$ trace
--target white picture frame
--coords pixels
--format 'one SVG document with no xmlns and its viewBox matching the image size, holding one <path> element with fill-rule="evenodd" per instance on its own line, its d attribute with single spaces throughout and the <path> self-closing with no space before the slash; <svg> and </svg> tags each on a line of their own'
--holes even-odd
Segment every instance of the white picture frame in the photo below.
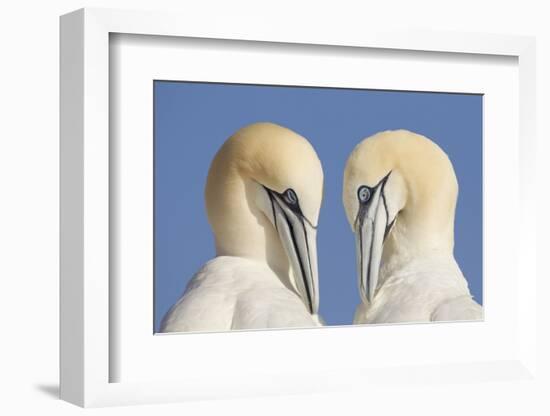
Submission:
<svg viewBox="0 0 550 416">
<path fill-rule="evenodd" d="M 283 28 L 270 22 L 244 19 L 236 24 L 214 16 L 212 22 L 198 22 L 188 15 L 100 9 L 83 9 L 61 17 L 61 361 L 61 398 L 81 406 L 100 406 L 291 393 L 331 391 L 367 385 L 395 380 L 402 382 L 437 380 L 479 382 L 483 380 L 522 380 L 536 375 L 536 331 L 535 202 L 532 197 L 535 150 L 535 42 L 528 37 L 455 33 L 405 32 L 384 32 L 350 28 L 328 32 L 325 27 L 312 25 L 306 33 L 293 25 Z M 113 323 L 119 286 L 109 278 L 115 272 L 118 253 L 112 251 L 113 230 L 116 225 L 113 204 L 119 188 L 111 183 L 118 169 L 110 138 L 115 133 L 110 122 L 114 87 L 110 78 L 110 44 L 113 34 L 155 36 L 157 42 L 179 39 L 206 39 L 255 44 L 260 51 L 263 45 L 276 44 L 283 50 L 291 45 L 307 47 L 326 47 L 338 51 L 354 48 L 362 50 L 407 51 L 431 54 L 435 66 L 436 56 L 468 56 L 473 65 L 484 56 L 503 56 L 517 59 L 519 95 L 515 114 L 507 121 L 520 130 L 511 132 L 510 146 L 519 145 L 518 165 L 507 172 L 513 187 L 508 192 L 518 202 L 510 208 L 515 218 L 519 218 L 511 248 L 517 261 L 511 273 L 523 272 L 521 282 L 511 279 L 507 288 L 517 287 L 517 291 L 508 290 L 506 296 L 514 296 L 509 328 L 503 336 L 509 342 L 491 359 L 485 354 L 463 355 L 457 363 L 444 354 L 431 361 L 425 358 L 383 362 L 378 367 L 372 364 L 352 366 L 335 360 L 316 370 L 314 361 L 300 369 L 276 360 L 278 371 L 255 363 L 256 369 L 243 361 L 230 372 L 218 366 L 202 373 L 199 367 L 181 379 L 151 368 L 135 372 L 145 375 L 122 377 L 114 370 L 125 358 L 124 349 L 113 348 L 113 340 L 118 337 L 120 326 Z M 149 361 L 158 359 L 158 368 L 168 367 L 167 359 L 186 342 L 194 344 L 195 352 L 212 344 L 228 343 L 237 355 L 239 345 L 253 342 L 257 348 L 271 348 L 281 342 L 322 342 L 336 349 L 335 340 L 366 342 L 366 328 L 348 327 L 316 330 L 266 331 L 230 334 L 184 335 L 150 337 L 157 344 L 172 344 L 162 355 L 149 357 Z M 400 332 L 377 326 L 375 336 L 382 339 L 376 348 L 385 349 L 390 341 L 399 342 L 401 337 L 424 332 L 441 336 L 481 336 L 486 328 L 462 322 L 449 335 L 443 326 L 401 326 Z M 129 337 L 140 350 L 143 339 Z M 511 147 L 499 157 L 514 156 Z M 493 163 L 494 174 L 504 166 Z M 139 67 L 136 77 L 148 75 Z M 125 367 L 138 365 L 132 360 Z M 395 86 L 407 90 L 406 84 Z"/>
</svg>

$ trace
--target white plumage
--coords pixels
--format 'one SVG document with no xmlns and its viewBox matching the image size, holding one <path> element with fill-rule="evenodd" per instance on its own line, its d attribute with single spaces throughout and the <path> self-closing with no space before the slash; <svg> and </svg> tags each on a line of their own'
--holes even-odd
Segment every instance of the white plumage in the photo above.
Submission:
<svg viewBox="0 0 550 416">
<path fill-rule="evenodd" d="M 356 236 L 357 248 L 358 282 L 362 300 L 355 313 L 354 323 L 384 323 L 471 320 L 482 319 L 483 308 L 473 300 L 467 283 L 453 255 L 455 209 L 458 192 L 458 183 L 451 162 L 442 149 L 425 137 L 405 130 L 380 132 L 358 144 L 350 156 L 345 168 L 343 200 L 349 222 Z"/>
<path fill-rule="evenodd" d="M 381 270 L 380 285 L 372 303 L 361 303 L 357 308 L 353 323 L 391 323 L 441 321 L 477 320 L 482 318 L 482 308 L 473 300 L 468 288 L 467 282 L 454 259 L 448 256 L 435 256 L 430 259 L 423 258 L 409 261 L 396 268 L 385 268 Z"/>
<path fill-rule="evenodd" d="M 182 296 L 163 318 L 160 332 L 206 331 L 317 326 L 321 325 L 318 315 L 318 282 L 316 240 L 316 228 L 322 196 L 323 173 L 320 162 L 313 148 L 306 139 L 286 128 L 270 123 L 257 123 L 241 129 L 224 143 L 211 164 L 205 191 L 207 215 L 216 239 L 216 257 L 207 263 L 192 278 Z"/>
<path fill-rule="evenodd" d="M 265 263 L 238 257 L 220 256 L 210 261 L 193 277 L 179 301 L 172 307 L 162 323 L 162 332 L 207 331 L 222 331 L 232 329 L 252 329 L 319 326 L 319 320 L 308 312 L 299 296 L 289 288 L 285 287 L 277 276 Z"/>
</svg>

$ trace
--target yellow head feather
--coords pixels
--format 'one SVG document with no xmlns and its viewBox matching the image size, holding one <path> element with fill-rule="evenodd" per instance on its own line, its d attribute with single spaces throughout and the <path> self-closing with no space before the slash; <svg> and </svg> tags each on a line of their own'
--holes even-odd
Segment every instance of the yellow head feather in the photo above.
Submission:
<svg viewBox="0 0 550 416">
<path fill-rule="evenodd" d="M 424 136 L 405 130 L 381 132 L 365 139 L 355 147 L 347 162 L 344 175 L 343 199 L 348 219 L 352 224 L 358 209 L 357 190 L 360 185 L 374 186 L 391 171 L 386 188 L 390 202 L 395 213 L 399 212 L 397 223 L 401 228 L 400 232 L 419 244 L 425 243 L 430 249 L 440 245 L 453 247 L 453 234 L 455 209 L 458 192 L 458 184 L 452 164 L 445 152 L 436 144 Z"/>
<path fill-rule="evenodd" d="M 272 123 L 262 122 L 247 126 L 239 130 L 225 142 L 216 155 L 209 170 L 205 193 L 206 205 L 209 221 L 218 239 L 225 238 L 227 242 L 225 246 L 233 246 L 235 240 L 251 229 L 250 221 L 258 222 L 257 218 L 252 220 L 247 216 L 251 213 L 256 217 L 260 216 L 253 200 L 254 186 L 261 185 L 282 194 L 287 188 L 292 188 L 297 195 L 303 215 L 313 224 L 317 224 L 322 197 L 323 183 L 323 173 L 320 160 L 308 140 L 289 129 Z"/>
</svg>

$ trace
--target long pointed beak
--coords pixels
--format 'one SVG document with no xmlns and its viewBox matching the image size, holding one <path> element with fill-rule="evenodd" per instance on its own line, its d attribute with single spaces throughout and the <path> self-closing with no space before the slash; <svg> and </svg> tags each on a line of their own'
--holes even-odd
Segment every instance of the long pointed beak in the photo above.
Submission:
<svg viewBox="0 0 550 416">
<path fill-rule="evenodd" d="M 377 287 L 384 240 L 388 221 L 387 212 L 384 205 L 382 192 L 383 186 L 378 186 L 375 191 L 368 206 L 362 208 L 358 215 L 355 228 L 358 277 L 359 291 L 364 302 L 372 302 L 376 292 Z"/>
<path fill-rule="evenodd" d="M 280 239 L 291 265 L 295 278 L 296 288 L 300 295 L 304 303 L 311 314 L 317 314 L 319 306 L 318 272 L 316 236 L 317 232 L 316 227 L 311 224 L 305 217 L 287 207 L 285 203 L 276 195 L 272 194 L 272 201 L 274 221 Z"/>
</svg>

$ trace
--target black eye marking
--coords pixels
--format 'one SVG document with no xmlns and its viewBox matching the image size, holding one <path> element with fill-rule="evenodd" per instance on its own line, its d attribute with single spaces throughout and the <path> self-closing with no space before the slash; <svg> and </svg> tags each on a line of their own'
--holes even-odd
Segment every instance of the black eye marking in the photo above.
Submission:
<svg viewBox="0 0 550 416">
<path fill-rule="evenodd" d="M 392 171 L 390 170 L 374 187 L 370 187 L 366 185 L 362 185 L 358 187 L 357 194 L 358 200 L 363 204 L 367 203 L 375 192 L 377 188 L 381 187 L 382 195 L 387 181 Z"/>
<path fill-rule="evenodd" d="M 298 217 L 309 224 L 312 229 L 317 229 L 317 226 L 312 223 L 302 212 L 297 194 L 292 188 L 289 188 L 282 193 L 279 193 L 270 189 L 265 186 L 263 186 L 269 196 L 272 207 L 272 215 L 276 224 L 275 203 L 279 205 L 283 204 Z"/>
<path fill-rule="evenodd" d="M 298 198 L 295 192 L 290 188 L 283 192 L 283 197 L 286 203 L 292 206 L 296 205 L 298 202 Z"/>
<path fill-rule="evenodd" d="M 368 186 L 363 185 L 358 188 L 357 194 L 358 198 L 361 203 L 367 203 L 371 196 L 371 191 Z"/>
<path fill-rule="evenodd" d="M 373 187 L 363 185 L 359 186 L 357 193 L 357 197 L 359 201 L 359 209 L 356 216 L 355 223 L 355 227 L 361 227 L 366 216 L 368 208 L 371 202 L 372 197 L 380 187 L 380 192 L 379 197 L 382 199 L 386 213 L 387 223 L 386 235 L 388 234 L 395 221 L 395 219 L 388 225 L 389 217 L 389 212 L 387 204 L 386 197 L 384 192 L 386 184 L 393 170 L 391 170 Z"/>
</svg>

